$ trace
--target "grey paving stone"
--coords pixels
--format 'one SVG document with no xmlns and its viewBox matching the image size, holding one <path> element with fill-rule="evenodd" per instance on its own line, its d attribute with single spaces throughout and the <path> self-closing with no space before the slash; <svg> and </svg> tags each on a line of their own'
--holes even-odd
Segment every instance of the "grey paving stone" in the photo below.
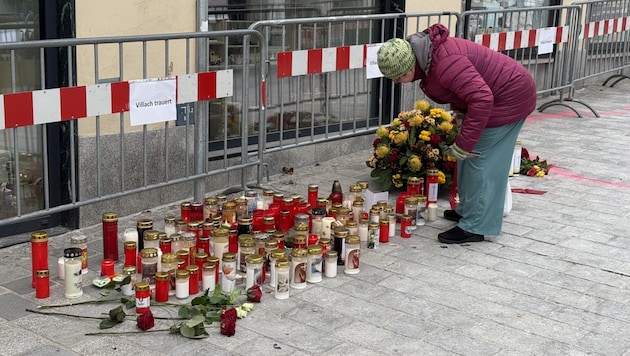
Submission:
<svg viewBox="0 0 630 356">
<path fill-rule="evenodd" d="M 36 307 L 35 303 L 26 299 L 20 297 L 15 294 L 11 293 L 0 295 L 0 305 L 3 305 L 0 309 L 0 317 L 1 317 L 7 320 L 14 320 L 26 315 L 27 315 L 26 309 L 32 309 Z"/>
</svg>

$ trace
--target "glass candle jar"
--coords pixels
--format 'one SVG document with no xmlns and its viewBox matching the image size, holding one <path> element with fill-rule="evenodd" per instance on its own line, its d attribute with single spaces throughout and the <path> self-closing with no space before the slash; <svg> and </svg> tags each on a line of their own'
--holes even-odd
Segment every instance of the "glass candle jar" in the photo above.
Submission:
<svg viewBox="0 0 630 356">
<path fill-rule="evenodd" d="M 176 270 L 176 298 L 180 299 L 184 299 L 188 298 L 190 294 L 189 291 L 189 271 L 186 269 Z"/>
<path fill-rule="evenodd" d="M 389 241 L 389 221 L 387 220 L 382 220 L 379 224 L 379 243 L 388 243 Z"/>
<path fill-rule="evenodd" d="M 170 237 L 161 237 L 159 241 L 159 247 L 163 254 L 164 253 L 171 253 L 172 251 L 172 241 Z"/>
<path fill-rule="evenodd" d="M 248 215 L 248 204 L 247 199 L 243 197 L 239 197 L 239 198 L 234 199 L 235 207 L 236 219 L 238 220 L 239 217 L 247 217 Z"/>
<path fill-rule="evenodd" d="M 214 243 L 214 249 L 213 253 L 219 260 L 219 265 L 218 267 L 220 271 L 222 267 L 222 258 L 225 252 L 229 252 L 228 249 L 228 236 L 229 230 L 225 229 L 217 229 L 213 231 Z"/>
<path fill-rule="evenodd" d="M 151 285 L 155 283 L 155 274 L 157 271 L 158 254 L 156 248 L 146 248 L 141 250 L 142 264 L 141 272 L 142 280 L 147 282 Z"/>
<path fill-rule="evenodd" d="M 35 287 L 36 291 L 34 296 L 39 299 L 44 299 L 50 297 L 50 287 L 49 270 L 36 270 L 35 273 L 36 280 Z"/>
<path fill-rule="evenodd" d="M 114 276 L 115 272 L 115 264 L 113 260 L 109 259 L 103 259 L 101 262 L 101 276 L 105 276 L 110 277 Z"/>
<path fill-rule="evenodd" d="M 251 235 L 245 235 L 239 242 L 239 270 L 244 273 L 247 271 L 246 260 L 247 256 L 251 255 L 256 253 L 256 245 L 255 241 Z"/>
<path fill-rule="evenodd" d="M 416 226 L 421 226 L 425 225 L 425 217 L 424 217 L 426 210 L 427 206 L 426 201 L 426 196 L 422 195 L 417 195 L 418 203 L 418 207 L 416 212 L 416 216 L 415 223 L 416 221 Z"/>
<path fill-rule="evenodd" d="M 83 295 L 82 284 L 81 261 L 81 249 L 77 248 L 66 248 L 64 251 L 64 272 L 65 276 L 64 283 L 64 294 L 66 298 L 77 298 Z"/>
<path fill-rule="evenodd" d="M 233 223 L 236 222 L 236 203 L 232 201 L 223 204 L 222 207 L 221 212 L 222 216 L 221 223 L 226 226 L 232 226 Z"/>
<path fill-rule="evenodd" d="M 350 235 L 346 237 L 345 247 L 346 245 L 346 253 L 344 273 L 349 274 L 355 274 L 359 273 L 360 255 L 360 238 L 356 235 Z"/>
<path fill-rule="evenodd" d="M 291 214 L 289 210 L 280 210 L 278 229 L 279 231 L 283 232 L 287 232 L 291 229 L 292 225 Z"/>
<path fill-rule="evenodd" d="M 181 235 L 178 231 L 178 233 L 172 234 L 168 237 L 171 239 L 171 253 L 174 253 L 180 250 L 181 250 Z"/>
<path fill-rule="evenodd" d="M 82 268 L 82 274 L 88 273 L 88 255 L 87 236 L 72 236 L 70 240 L 70 247 L 80 248 L 82 252 L 81 256 Z"/>
<path fill-rule="evenodd" d="M 323 218 L 322 219 L 322 228 L 320 236 L 320 238 L 331 238 L 332 240 L 332 226 L 335 222 L 335 218 L 331 217 L 325 217 Z"/>
<path fill-rule="evenodd" d="M 325 260 L 324 275 L 328 278 L 333 278 L 337 276 L 337 271 L 338 267 L 337 262 L 338 258 L 338 254 L 335 250 L 331 250 L 326 252 L 325 256 Z"/>
<path fill-rule="evenodd" d="M 267 210 L 265 209 L 269 209 L 269 205 L 273 202 L 273 199 L 274 191 L 269 189 L 264 189 L 262 192 L 262 209 Z"/>
<path fill-rule="evenodd" d="M 165 272 L 168 273 L 169 277 L 168 292 L 170 296 L 175 295 L 175 287 L 176 271 L 178 268 L 178 258 L 176 254 L 172 253 L 164 253 L 161 257 L 161 272 Z"/>
<path fill-rule="evenodd" d="M 412 217 L 411 229 L 414 230 L 416 229 L 416 222 L 418 203 L 418 198 L 415 196 L 409 196 L 405 199 L 404 214 L 404 215 L 408 215 Z"/>
<path fill-rule="evenodd" d="M 188 249 L 182 249 L 176 252 L 177 258 L 179 260 L 183 262 L 183 266 L 182 267 L 179 263 L 177 268 L 181 268 L 180 267 L 184 269 L 190 264 L 190 250 Z"/>
<path fill-rule="evenodd" d="M 169 236 L 177 232 L 178 231 L 176 225 L 176 217 L 171 215 L 169 215 L 164 218 L 164 232 Z"/>
<path fill-rule="evenodd" d="M 309 204 L 313 207 L 315 207 L 317 202 L 318 196 L 318 185 L 316 184 L 309 184 L 307 190 L 307 200 Z"/>
<path fill-rule="evenodd" d="M 137 228 L 138 246 L 137 244 L 138 251 L 142 250 L 144 247 L 144 233 L 145 231 L 153 229 L 153 220 L 151 219 L 139 219 L 136 224 Z"/>
<path fill-rule="evenodd" d="M 215 197 L 206 197 L 204 200 L 204 205 L 203 209 L 204 213 L 203 213 L 205 222 L 206 221 L 211 221 L 212 217 L 216 216 L 219 212 L 218 199 Z"/>
<path fill-rule="evenodd" d="M 137 254 L 137 249 L 136 242 L 134 241 L 126 241 L 124 244 L 124 266 L 136 266 Z"/>
<path fill-rule="evenodd" d="M 189 260 L 187 261 L 190 265 L 192 260 L 194 264 L 194 256 L 196 252 L 196 246 L 197 238 L 196 233 L 187 231 L 180 233 L 182 241 L 181 246 L 181 250 L 188 250 L 189 254 L 188 255 Z"/>
<path fill-rule="evenodd" d="M 406 214 L 402 216 L 401 221 L 400 234 L 401 238 L 410 238 L 412 233 L 411 224 L 412 226 L 412 220 L 413 220 L 411 216 Z"/>
<path fill-rule="evenodd" d="M 103 257 L 107 259 L 111 259 L 115 262 L 118 262 L 118 217 L 117 213 L 113 212 L 105 212 L 102 217 L 103 248 Z"/>
<path fill-rule="evenodd" d="M 334 230 L 333 234 L 334 236 L 334 250 L 337 251 L 338 260 L 337 261 L 338 265 L 343 265 L 345 257 L 344 252 L 345 254 L 345 239 L 348 235 L 348 229 L 344 228 L 339 228 Z"/>
<path fill-rule="evenodd" d="M 135 288 L 136 313 L 141 314 L 145 312 L 150 310 L 150 306 L 151 292 L 149 283 L 145 281 L 141 281 L 136 283 Z"/>
<path fill-rule="evenodd" d="M 31 234 L 31 242 L 32 276 L 32 287 L 35 288 L 36 286 L 36 270 L 48 270 L 48 236 L 47 232 L 43 231 L 36 231 Z"/>
<path fill-rule="evenodd" d="M 156 272 L 155 278 L 156 282 L 155 295 L 155 302 L 167 302 L 169 298 L 169 276 L 168 272 Z"/>
<path fill-rule="evenodd" d="M 356 200 L 352 202 L 352 220 L 356 222 L 358 222 L 360 219 L 363 213 L 364 207 L 364 202 L 360 200 Z"/>
<path fill-rule="evenodd" d="M 425 189 L 427 200 L 426 202 L 427 206 L 431 203 L 437 203 L 438 193 L 438 169 L 428 169 L 426 172 L 426 191 Z"/>
<path fill-rule="evenodd" d="M 368 240 L 368 221 L 370 221 L 366 218 L 361 218 L 358 223 L 358 233 L 357 233 L 360 238 L 360 241 L 366 243 Z"/>
<path fill-rule="evenodd" d="M 247 234 L 251 234 L 252 232 L 253 219 L 251 217 L 247 216 L 238 217 L 237 228 L 238 235 Z"/>
<path fill-rule="evenodd" d="M 222 258 L 222 265 L 221 270 L 222 274 L 221 279 L 221 291 L 226 294 L 231 293 L 235 286 L 236 280 L 237 271 L 236 258 L 236 254 L 229 252 L 224 252 Z"/>
<path fill-rule="evenodd" d="M 144 248 L 153 248 L 157 250 L 158 247 L 159 249 L 159 232 L 160 231 L 151 229 L 152 230 L 149 230 L 145 231 L 143 236 L 144 244 L 143 243 Z"/>
<path fill-rule="evenodd" d="M 379 227 L 379 223 L 370 222 L 369 224 L 368 222 L 368 235 L 367 248 L 370 249 L 374 249 L 378 248 L 379 242 L 379 235 L 380 231 Z"/>
<path fill-rule="evenodd" d="M 306 287 L 306 271 L 307 257 L 306 259 L 307 249 L 297 248 L 299 249 L 292 249 L 291 256 L 291 278 L 290 287 L 296 289 L 302 289 Z"/>
<path fill-rule="evenodd" d="M 211 293 L 215 290 L 216 282 L 216 268 L 215 264 L 210 262 L 203 263 L 202 276 L 202 287 L 203 291 L 208 291 L 209 296 L 213 294 Z"/>
<path fill-rule="evenodd" d="M 303 234 L 301 234 L 306 232 L 303 232 L 299 234 L 296 234 L 293 238 L 292 244 L 292 248 L 307 248 L 307 235 Z"/>
<path fill-rule="evenodd" d="M 199 282 L 200 278 L 199 271 L 199 267 L 195 264 L 194 264 L 187 266 L 186 269 L 189 273 L 189 295 L 196 295 L 199 291 Z"/>
<path fill-rule="evenodd" d="M 187 222 L 191 221 L 190 215 L 191 211 L 191 203 L 187 201 L 180 203 L 180 217 L 181 219 L 186 221 Z"/>
<path fill-rule="evenodd" d="M 204 237 L 202 236 L 197 239 L 196 250 L 196 254 L 202 253 L 206 255 L 210 253 L 211 248 L 210 247 L 210 237 Z"/>
<path fill-rule="evenodd" d="M 204 219 L 203 202 L 191 202 L 190 205 L 190 221 L 203 221 Z"/>
<path fill-rule="evenodd" d="M 274 297 L 281 300 L 289 298 L 290 290 L 290 263 L 288 259 L 284 258 L 279 258 L 275 263 L 275 269 L 274 267 L 275 275 L 274 279 L 278 282 L 274 286 L 275 293 Z"/>
<path fill-rule="evenodd" d="M 220 277 L 219 274 L 220 270 L 219 267 L 219 263 L 220 259 L 216 256 L 210 256 L 207 258 L 207 262 L 212 264 L 216 267 L 214 268 L 215 276 L 215 284 L 218 284 L 220 280 L 219 277 Z"/>
<path fill-rule="evenodd" d="M 133 292 L 136 282 L 136 267 L 134 266 L 124 266 L 122 271 L 123 279 L 123 280 L 129 277 L 129 283 L 123 284 L 121 287 L 121 294 L 125 296 L 131 296 L 135 293 Z"/>
<path fill-rule="evenodd" d="M 407 180 L 407 186 L 406 193 L 411 196 L 414 195 L 418 195 L 422 194 L 422 187 L 424 179 L 423 178 L 415 177 L 409 177 Z"/>
<path fill-rule="evenodd" d="M 246 279 L 245 290 L 246 290 L 255 285 L 261 286 L 264 282 L 263 263 L 263 257 L 259 254 L 251 254 L 246 257 Z"/>
<path fill-rule="evenodd" d="M 275 269 L 276 263 L 277 260 L 283 258 L 287 258 L 286 251 L 283 249 L 276 249 L 272 250 L 269 256 L 269 277 L 270 275 L 269 283 L 271 287 L 275 287 L 277 282 L 276 277 L 276 273 Z"/>
<path fill-rule="evenodd" d="M 317 283 L 322 281 L 322 246 L 318 245 L 308 246 L 307 251 L 306 281 L 310 283 Z"/>
</svg>

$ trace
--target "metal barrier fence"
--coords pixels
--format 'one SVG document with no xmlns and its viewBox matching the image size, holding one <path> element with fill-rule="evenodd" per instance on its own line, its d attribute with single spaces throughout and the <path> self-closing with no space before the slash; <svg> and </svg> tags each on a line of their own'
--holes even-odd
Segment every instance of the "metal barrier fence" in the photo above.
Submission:
<svg viewBox="0 0 630 356">
<path fill-rule="evenodd" d="M 269 53 L 264 55 L 269 76 L 266 90 L 267 116 L 264 121 L 267 128 L 264 145 L 265 153 L 281 150 L 288 148 L 363 134 L 371 132 L 394 116 L 394 108 L 385 106 L 380 97 L 386 86 L 390 88 L 392 102 L 410 101 L 409 94 L 399 92 L 391 81 L 379 80 L 367 80 L 365 65 L 367 51 L 370 44 L 382 43 L 391 37 L 385 34 L 390 27 L 398 30 L 397 37 L 407 36 L 409 31 L 422 31 L 432 23 L 441 22 L 455 29 L 457 13 L 436 12 L 432 13 L 364 15 L 259 21 L 251 25 L 250 29 L 260 31 L 269 43 Z M 410 92 L 415 96 L 419 90 L 416 85 Z"/>
<path fill-rule="evenodd" d="M 247 152 L 248 127 L 238 124 L 239 119 L 208 120 L 210 102 L 227 118 L 230 105 L 232 114 L 238 115 L 249 106 L 248 88 L 264 86 L 265 76 L 251 77 L 249 65 L 244 62 L 239 66 L 219 60 L 209 67 L 208 45 L 238 47 L 245 58 L 257 58 L 250 51 L 250 42 L 266 51 L 266 43 L 258 31 L 244 30 L 98 38 L 49 40 L 0 44 L 0 52 L 10 65 L 3 67 L 0 77 L 10 79 L 0 98 L 0 125 L 6 146 L 2 152 L 7 154 L 7 165 L 13 184 L 2 187 L 3 193 L 12 195 L 8 205 L 3 204 L 0 226 L 40 217 L 155 189 L 182 184 L 185 191 L 172 195 L 172 200 L 164 202 L 141 198 L 119 204 L 123 215 L 194 195 L 195 200 L 203 199 L 205 177 L 261 165 L 263 151 Z M 130 110 L 129 93 L 136 79 L 176 80 L 176 99 L 180 113 L 178 121 L 130 126 Z M 68 146 L 60 148 L 59 156 L 67 157 L 60 163 L 70 170 L 67 181 L 51 179 L 50 169 L 60 162 L 50 161 L 52 137 L 47 134 L 47 125 L 64 124 Z M 26 52 L 40 54 L 33 64 L 40 70 L 36 79 L 38 86 L 45 89 L 24 92 L 21 84 L 20 54 Z M 54 73 L 47 73 L 46 59 L 63 58 L 57 69 L 67 75 L 68 87 L 47 89 L 47 79 Z M 228 156 L 228 143 L 234 135 L 240 142 L 240 150 Z M 51 205 L 51 192 L 68 194 L 59 204 Z M 214 160 L 208 148 L 209 136 L 215 137 Z M 247 181 L 243 172 L 240 187 L 245 189 Z M 25 192 L 28 188 L 34 199 L 27 199 Z M 83 74 L 79 77 L 74 73 L 79 66 Z M 190 121 L 193 116 L 187 109 L 194 109 L 194 125 Z M 264 107 L 260 103 L 259 115 L 264 115 Z M 27 154 L 28 160 L 17 159 Z"/>
<path fill-rule="evenodd" d="M 610 74 L 608 78 L 604 81 L 604 85 L 613 86 L 623 79 L 630 79 L 628 75 L 623 74 L 623 70 L 630 67 L 630 0 L 601 0 L 597 1 L 578 2 L 572 4 L 581 7 L 581 28 L 577 40 L 576 73 L 575 82 L 582 81 L 604 74 Z"/>
<path fill-rule="evenodd" d="M 569 6 L 554 6 L 530 8 L 511 8 L 500 10 L 467 11 L 462 13 L 459 31 L 459 36 L 476 42 L 491 49 L 502 52 L 518 61 L 526 67 L 535 79 L 538 94 L 542 96 L 558 95 L 557 99 L 552 100 L 539 106 L 538 110 L 542 111 L 551 106 L 558 105 L 567 107 L 581 117 L 581 113 L 570 104 L 577 103 L 585 106 L 599 117 L 596 111 L 587 104 L 572 98 L 576 74 L 575 62 L 577 46 L 576 40 L 580 30 L 580 7 L 573 5 Z"/>
</svg>

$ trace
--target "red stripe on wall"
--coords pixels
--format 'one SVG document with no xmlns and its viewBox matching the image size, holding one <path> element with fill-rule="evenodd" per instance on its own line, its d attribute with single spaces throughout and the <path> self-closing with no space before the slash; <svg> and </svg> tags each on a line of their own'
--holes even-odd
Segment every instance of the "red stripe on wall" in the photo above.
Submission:
<svg viewBox="0 0 630 356">
<path fill-rule="evenodd" d="M 277 55 L 277 77 L 279 78 L 286 77 L 290 77 L 292 73 L 292 52 L 279 52 Z"/>
<path fill-rule="evenodd" d="M 129 111 L 129 84 L 126 80 L 125 82 L 117 82 L 111 84 L 112 113 L 117 113 L 122 112 Z"/>
<path fill-rule="evenodd" d="M 33 101 L 32 92 L 25 92 L 21 93 L 4 94 L 5 124 L 5 129 L 23 126 L 30 126 L 34 124 Z"/>
<path fill-rule="evenodd" d="M 202 100 L 215 99 L 217 95 L 216 92 L 216 72 L 206 72 L 202 73 L 198 73 L 198 100 Z"/>
<path fill-rule="evenodd" d="M 321 48 L 317 49 L 308 50 L 307 55 L 308 55 L 307 62 L 307 74 L 316 74 L 322 72 L 322 66 L 323 52 Z"/>
<path fill-rule="evenodd" d="M 80 86 L 78 87 L 60 88 L 60 101 L 61 119 L 62 121 L 75 119 L 79 118 L 83 118 L 87 116 L 86 86 Z"/>
</svg>

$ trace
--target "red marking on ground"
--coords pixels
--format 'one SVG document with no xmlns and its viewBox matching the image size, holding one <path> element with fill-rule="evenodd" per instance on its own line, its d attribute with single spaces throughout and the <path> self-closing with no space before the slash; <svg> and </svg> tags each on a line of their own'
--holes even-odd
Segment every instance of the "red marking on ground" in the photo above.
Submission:
<svg viewBox="0 0 630 356">
<path fill-rule="evenodd" d="M 572 173 L 558 167 L 552 166 L 550 169 L 553 173 L 577 180 L 597 184 L 602 184 L 615 187 L 630 188 L 630 184 L 618 182 L 607 181 L 586 177 Z M 575 113 L 571 111 L 566 112 L 550 114 L 542 114 L 530 115 L 526 120 L 526 122 L 535 121 L 543 119 L 563 118 L 571 116 L 575 116 Z M 626 106 L 619 110 L 615 111 L 599 112 L 600 116 L 619 115 L 627 114 L 630 110 L 630 106 Z M 601 118 L 594 118 L 597 120 L 601 120 Z M 586 112 L 581 114 L 587 114 Z M 578 119 L 580 117 L 574 117 Z"/>
<path fill-rule="evenodd" d="M 630 188 L 630 184 L 618 182 L 614 182 L 584 177 L 567 171 L 561 168 L 555 167 L 551 167 L 549 172 L 567 177 L 573 179 L 590 183 L 607 185 L 609 186 L 625 188 Z"/>
</svg>

